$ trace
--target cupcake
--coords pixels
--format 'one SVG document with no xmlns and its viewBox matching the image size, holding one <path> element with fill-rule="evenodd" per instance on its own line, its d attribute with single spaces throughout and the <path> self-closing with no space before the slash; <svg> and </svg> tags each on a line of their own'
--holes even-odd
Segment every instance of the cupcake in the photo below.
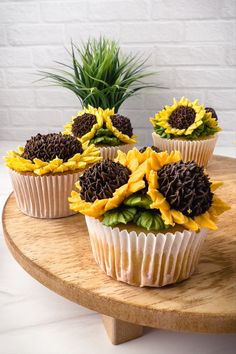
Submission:
<svg viewBox="0 0 236 354">
<path fill-rule="evenodd" d="M 4 158 L 9 169 L 16 201 L 19 209 L 25 214 L 33 217 L 44 218 L 59 218 L 74 214 L 68 207 L 67 199 L 70 194 L 75 183 L 84 169 L 101 160 L 100 153 L 98 149 L 93 145 L 87 146 L 74 137 L 55 133 L 43 135 L 38 134 L 27 141 L 24 147 L 19 147 L 17 152 L 13 151 L 8 152 L 7 156 Z"/>
<path fill-rule="evenodd" d="M 75 116 L 73 116 L 71 121 L 64 126 L 64 134 L 71 135 L 79 139 L 83 143 L 94 144 L 100 151 L 103 159 L 113 159 L 116 157 L 118 149 L 119 150 L 126 152 L 132 148 L 132 144 L 136 143 L 136 141 L 129 118 L 114 113 L 114 108 L 104 110 L 101 108 L 94 108 L 90 106 L 79 113 Z"/>
<path fill-rule="evenodd" d="M 193 160 L 201 166 L 206 166 L 213 153 L 217 138 L 217 133 L 221 130 L 218 125 L 218 121 L 216 113 L 214 109 L 209 107 L 205 108 L 201 105 L 198 104 L 198 99 L 191 103 L 187 98 L 183 97 L 178 102 L 175 98 L 172 106 L 167 106 L 150 119 L 155 131 L 152 133 L 154 145 L 164 151 L 165 150 L 169 152 L 176 150 L 181 151 L 182 158 L 185 162 Z"/>
<path fill-rule="evenodd" d="M 190 277 L 195 270 L 208 229 L 217 230 L 216 224 L 217 216 L 229 208 L 225 203 L 214 194 L 215 189 L 220 186 L 222 182 L 211 182 L 203 169 L 194 162 L 182 162 L 180 152 L 163 152 L 157 153 L 149 147 L 143 153 L 134 148 L 126 154 L 119 151 L 116 161 L 106 160 L 95 164 L 81 175 L 76 185 L 78 191 L 72 191 L 69 201 L 71 210 L 84 214 L 86 220 L 94 257 L 101 269 L 109 276 L 119 281 L 138 286 L 158 287 L 179 282 Z"/>
</svg>

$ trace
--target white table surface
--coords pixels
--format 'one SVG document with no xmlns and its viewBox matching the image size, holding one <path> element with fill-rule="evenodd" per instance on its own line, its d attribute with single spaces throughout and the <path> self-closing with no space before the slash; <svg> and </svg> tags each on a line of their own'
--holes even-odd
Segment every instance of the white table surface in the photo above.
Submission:
<svg viewBox="0 0 236 354">
<path fill-rule="evenodd" d="M 0 354 L 88 354 L 108 353 L 143 354 L 147 353 L 164 354 L 174 353 L 187 354 L 232 354 L 236 352 L 236 334 L 204 334 L 173 332 L 146 328 L 145 333 L 142 337 L 115 347 L 110 343 L 98 314 L 82 307 L 54 293 L 36 281 L 21 268 L 9 252 L 4 242 L 1 228 L 0 243 Z M 5 168 L 2 162 L 2 157 L 6 151 L 14 148 L 20 144 L 16 142 L 0 142 L 0 155 L 1 159 L 0 168 L 1 177 L 0 186 L 0 207 L 2 208 L 7 197 L 11 191 L 11 185 Z M 228 156 L 236 157 L 236 148 L 216 148 L 215 153 Z"/>
</svg>

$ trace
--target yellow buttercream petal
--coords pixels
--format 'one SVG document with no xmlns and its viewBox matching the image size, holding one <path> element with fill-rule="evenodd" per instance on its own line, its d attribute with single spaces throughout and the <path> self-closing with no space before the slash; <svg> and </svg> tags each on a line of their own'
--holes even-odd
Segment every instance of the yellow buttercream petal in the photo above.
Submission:
<svg viewBox="0 0 236 354">
<path fill-rule="evenodd" d="M 217 216 L 230 209 L 231 209 L 231 207 L 216 195 L 214 195 L 212 205 L 209 210 L 209 213 L 214 216 Z"/>
<path fill-rule="evenodd" d="M 223 182 L 221 181 L 212 181 L 211 184 L 211 191 L 213 192 L 218 188 L 223 185 Z"/>
<path fill-rule="evenodd" d="M 159 210 L 161 211 L 162 220 L 163 219 L 165 224 L 168 225 L 174 226 L 175 225 L 171 214 L 171 211 L 167 209 L 163 209 Z"/>
<path fill-rule="evenodd" d="M 123 151 L 119 150 L 117 152 L 117 156 L 115 160 L 115 162 L 119 162 L 121 164 L 126 167 L 127 165 L 127 160 L 126 155 Z"/>
<path fill-rule="evenodd" d="M 171 210 L 171 214 L 173 218 L 175 223 L 180 224 L 184 224 L 186 221 L 186 217 L 179 211 L 172 209 Z"/>
<path fill-rule="evenodd" d="M 141 181 L 139 181 L 129 184 L 128 193 L 131 194 L 132 194 L 144 188 L 145 188 L 145 183 L 142 179 Z"/>
<path fill-rule="evenodd" d="M 194 217 L 194 221 L 201 227 L 203 227 L 208 228 L 213 230 L 217 230 L 217 227 L 215 223 L 211 218 L 210 214 L 207 212 L 204 213 L 204 214 Z"/>
<path fill-rule="evenodd" d="M 191 218 L 186 217 L 186 219 L 184 223 L 183 222 L 183 226 L 185 226 L 185 227 L 194 231 L 200 230 L 199 229 L 199 225 Z"/>
</svg>

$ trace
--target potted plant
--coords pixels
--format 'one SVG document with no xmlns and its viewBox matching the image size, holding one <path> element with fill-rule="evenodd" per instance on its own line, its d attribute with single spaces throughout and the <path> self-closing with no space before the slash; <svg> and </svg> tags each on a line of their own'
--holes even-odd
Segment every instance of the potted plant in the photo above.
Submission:
<svg viewBox="0 0 236 354">
<path fill-rule="evenodd" d="M 57 63 L 64 68 L 51 71 L 39 71 L 44 79 L 48 79 L 53 84 L 67 89 L 73 92 L 78 98 L 83 109 L 72 117 L 71 121 L 66 124 L 64 133 L 72 135 L 76 137 L 83 143 L 94 144 L 99 147 L 104 158 L 114 158 L 118 149 L 128 151 L 136 141 L 130 119 L 118 113 L 119 108 L 128 98 L 133 96 L 141 90 L 150 87 L 156 87 L 152 84 L 143 82 L 143 79 L 152 75 L 152 72 L 147 71 L 146 60 L 137 55 L 125 55 L 121 53 L 120 46 L 116 41 L 101 37 L 98 39 L 90 39 L 78 46 L 71 42 L 71 64 Z"/>
</svg>

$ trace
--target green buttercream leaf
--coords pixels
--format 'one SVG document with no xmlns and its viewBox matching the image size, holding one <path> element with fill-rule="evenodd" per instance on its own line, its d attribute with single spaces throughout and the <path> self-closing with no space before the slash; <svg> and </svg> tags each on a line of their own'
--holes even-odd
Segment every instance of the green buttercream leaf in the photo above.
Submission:
<svg viewBox="0 0 236 354">
<path fill-rule="evenodd" d="M 133 221 L 137 226 L 142 227 L 148 230 L 152 230 L 156 231 L 166 229 L 170 227 L 168 226 L 166 226 L 163 221 L 161 217 L 157 212 L 153 210 L 148 210 L 150 211 L 141 211 L 136 214 L 133 220 Z"/>
<path fill-rule="evenodd" d="M 125 205 L 134 207 L 138 207 L 146 209 L 150 209 L 150 205 L 152 202 L 151 198 L 147 195 L 139 193 L 135 193 L 127 198 L 124 202 Z"/>
<path fill-rule="evenodd" d="M 114 136 L 113 134 L 109 129 L 105 128 L 101 127 L 103 128 L 98 129 L 95 135 L 95 137 L 106 136 Z"/>
<path fill-rule="evenodd" d="M 114 226 L 121 223 L 123 224 L 127 224 L 128 222 L 132 221 L 137 211 L 136 208 L 132 207 L 127 207 L 124 206 L 108 211 L 104 214 L 103 223 L 104 225 L 113 227 Z"/>
<path fill-rule="evenodd" d="M 92 140 L 91 138 L 90 144 L 101 145 L 117 146 L 122 144 L 122 142 L 116 137 L 113 134 L 110 130 L 104 127 L 103 127 L 99 129 L 98 130 L 93 138 Z"/>
<path fill-rule="evenodd" d="M 117 146 L 122 144 L 122 143 L 117 137 L 113 136 L 112 137 L 106 136 L 102 136 L 98 137 L 94 137 L 94 138 L 90 140 L 90 144 L 93 144 L 98 145 L 98 144 L 102 145 Z"/>
</svg>

